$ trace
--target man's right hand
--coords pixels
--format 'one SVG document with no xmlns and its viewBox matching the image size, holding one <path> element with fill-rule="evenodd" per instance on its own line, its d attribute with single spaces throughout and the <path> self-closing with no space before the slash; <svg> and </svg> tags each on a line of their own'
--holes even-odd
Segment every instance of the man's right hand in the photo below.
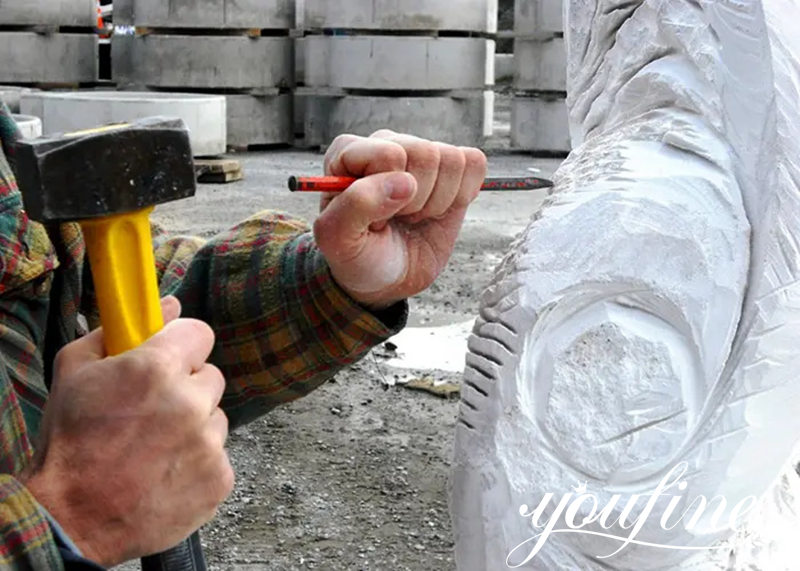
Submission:
<svg viewBox="0 0 800 571">
<path fill-rule="evenodd" d="M 233 488 L 234 476 L 224 446 L 228 429 L 227 417 L 218 406 L 226 384 L 220 370 L 205 362 L 213 347 L 214 335 L 209 327 L 198 320 L 178 319 L 181 307 L 174 297 L 161 302 L 167 326 L 139 348 L 115 357 L 105 357 L 101 329 L 65 347 L 56 358 L 53 389 L 44 414 L 42 442 L 32 471 L 24 483 L 82 551 L 84 556 L 106 567 L 173 547 L 208 521 Z"/>
</svg>

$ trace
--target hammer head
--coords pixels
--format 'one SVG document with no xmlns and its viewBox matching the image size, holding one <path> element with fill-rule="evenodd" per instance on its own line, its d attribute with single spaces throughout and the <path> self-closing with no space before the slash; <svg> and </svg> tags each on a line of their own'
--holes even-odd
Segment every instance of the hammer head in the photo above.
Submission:
<svg viewBox="0 0 800 571">
<path fill-rule="evenodd" d="M 32 219 L 42 222 L 72 221 L 123 213 L 170 201 L 193 196 L 196 188 L 194 167 L 188 131 L 182 120 L 157 117 L 67 134 L 17 142 L 16 155 L 18 180 L 27 213 Z"/>
</svg>

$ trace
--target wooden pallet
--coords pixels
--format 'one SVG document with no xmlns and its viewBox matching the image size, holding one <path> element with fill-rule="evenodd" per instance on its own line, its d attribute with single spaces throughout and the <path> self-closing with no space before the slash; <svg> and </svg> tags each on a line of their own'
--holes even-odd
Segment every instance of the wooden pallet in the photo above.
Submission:
<svg viewBox="0 0 800 571">
<path fill-rule="evenodd" d="M 230 159 L 195 159 L 195 173 L 198 182 L 203 183 L 220 184 L 229 183 L 242 180 L 244 176 L 241 164 L 238 160 Z"/>
</svg>

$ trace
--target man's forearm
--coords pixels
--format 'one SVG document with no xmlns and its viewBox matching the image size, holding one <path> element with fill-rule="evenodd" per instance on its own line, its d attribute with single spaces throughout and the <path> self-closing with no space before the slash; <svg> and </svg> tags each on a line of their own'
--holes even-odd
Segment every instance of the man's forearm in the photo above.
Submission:
<svg viewBox="0 0 800 571">
<path fill-rule="evenodd" d="M 377 314 L 368 311 L 353 300 L 336 284 L 306 225 L 300 221 L 275 212 L 262 212 L 203 244 L 194 239 L 159 235 L 156 255 L 161 275 L 162 294 L 174 294 L 182 301 L 185 315 L 202 319 L 211 325 L 217 336 L 212 362 L 221 368 L 229 382 L 223 404 L 233 426 L 248 422 L 278 405 L 308 394 L 347 365 L 360 359 L 371 347 L 397 332 L 405 325 L 407 308 L 405 301 Z"/>
</svg>

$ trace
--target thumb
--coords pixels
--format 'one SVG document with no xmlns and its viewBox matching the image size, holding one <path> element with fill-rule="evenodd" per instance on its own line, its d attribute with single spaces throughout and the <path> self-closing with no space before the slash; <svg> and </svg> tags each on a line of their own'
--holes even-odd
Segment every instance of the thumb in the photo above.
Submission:
<svg viewBox="0 0 800 571">
<path fill-rule="evenodd" d="M 381 223 L 390 219 L 412 201 L 417 191 L 417 181 L 411 174 L 403 172 L 387 172 L 373 175 L 357 180 L 346 190 L 332 200 L 322 212 L 314 224 L 314 234 L 317 245 L 327 258 L 339 259 L 357 255 L 363 244 L 363 240 L 373 224 Z"/>
</svg>

